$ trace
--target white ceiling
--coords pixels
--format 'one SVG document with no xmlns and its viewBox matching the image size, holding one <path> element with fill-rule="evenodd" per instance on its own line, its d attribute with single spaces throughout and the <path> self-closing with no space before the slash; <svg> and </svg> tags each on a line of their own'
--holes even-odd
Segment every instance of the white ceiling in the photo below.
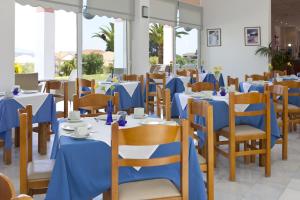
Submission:
<svg viewBox="0 0 300 200">
<path fill-rule="evenodd" d="M 275 24 L 281 24 L 285 26 L 295 26 L 299 28 L 300 30 L 300 0 L 271 0 L 272 2 L 272 22 Z"/>
</svg>

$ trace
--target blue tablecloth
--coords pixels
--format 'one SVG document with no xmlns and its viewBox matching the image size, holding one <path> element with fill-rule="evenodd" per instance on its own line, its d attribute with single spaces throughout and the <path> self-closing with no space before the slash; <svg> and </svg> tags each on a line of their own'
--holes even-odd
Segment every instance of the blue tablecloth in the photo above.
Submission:
<svg viewBox="0 0 300 200">
<path fill-rule="evenodd" d="M 216 79 L 214 74 L 208 73 L 204 79 L 203 82 L 207 82 L 214 83 L 216 82 Z M 224 81 L 223 76 L 221 73 L 218 81 L 219 83 L 220 88 L 221 87 L 224 87 L 225 85 Z"/>
<path fill-rule="evenodd" d="M 124 87 L 120 84 L 114 84 L 115 89 L 114 90 L 113 92 L 118 92 L 119 94 L 119 110 L 126 110 L 130 108 L 140 107 L 144 107 L 143 97 L 142 93 L 141 84 L 139 83 L 136 88 L 132 96 L 130 96 Z M 110 89 L 109 88 L 106 92 L 106 95 L 110 95 L 112 94 Z M 83 87 L 82 90 L 85 91 L 90 91 L 90 88 L 86 87 Z"/>
<path fill-rule="evenodd" d="M 57 151 L 55 165 L 53 170 L 51 179 L 46 197 L 47 200 L 78 200 L 90 199 L 108 190 L 111 185 L 111 148 L 105 142 L 90 140 L 75 140 L 65 136 L 61 136 L 53 145 L 58 147 L 53 149 Z M 171 180 L 178 188 L 180 184 L 180 169 L 179 164 L 174 164 L 170 165 L 157 167 L 145 167 L 137 171 L 131 167 L 126 167 L 120 168 L 120 175 L 119 179 L 120 183 L 141 180 L 157 178 L 165 178 Z M 189 157 L 189 190 L 190 200 L 202 200 L 206 199 L 206 193 L 204 184 L 202 174 L 199 168 L 197 153 L 194 144 L 190 138 Z M 162 145 L 157 149 L 151 157 L 160 157 L 179 153 L 180 147 L 178 143 L 174 143 L 174 144 Z"/>
<path fill-rule="evenodd" d="M 19 120 L 18 109 L 23 108 L 23 106 L 13 99 L 3 99 L 1 100 L 0 101 L 0 136 L 5 142 L 5 147 L 6 149 L 10 149 L 12 145 L 12 138 L 11 129 L 17 127 L 19 127 Z M 42 105 L 37 112 L 33 117 L 33 123 L 37 123 L 50 122 L 51 124 L 52 131 L 56 134 L 58 126 L 56 115 L 56 107 L 53 95 L 49 94 L 48 96 Z"/>
<path fill-rule="evenodd" d="M 299 107 L 300 107 L 300 97 L 298 96 L 289 96 L 288 100 L 289 104 L 295 105 Z M 261 93 L 265 92 L 264 91 L 264 86 L 262 85 L 251 85 L 251 86 L 248 91 L 245 91 L 248 92 L 253 91 L 257 91 Z M 299 93 L 299 89 L 295 88 L 291 88 L 290 90 L 289 88 L 289 93 Z M 242 92 L 246 92 L 244 91 L 243 84 L 243 83 L 240 83 L 240 91 Z"/>
<path fill-rule="evenodd" d="M 214 130 L 217 131 L 225 127 L 229 127 L 229 107 L 225 102 L 221 101 L 216 101 L 212 100 L 208 102 L 213 106 L 214 126 Z M 236 117 L 236 124 L 239 125 L 245 124 L 246 125 L 251 125 L 262 130 L 264 130 L 265 129 L 264 118 L 263 116 L 256 116 L 252 117 Z M 276 140 L 280 138 L 281 134 L 279 127 L 277 123 L 276 115 L 274 107 L 274 105 L 272 102 L 271 107 L 271 133 L 272 145 L 274 145 L 276 141 Z M 181 105 L 180 103 L 179 94 L 175 94 L 175 96 L 172 103 L 172 117 L 180 116 L 180 118 L 187 118 L 187 107 L 183 110 Z M 263 105 L 257 104 L 253 105 L 251 105 L 245 110 L 248 111 L 261 110 Z"/>
<path fill-rule="evenodd" d="M 180 78 L 176 77 L 174 77 L 169 80 L 168 80 L 166 84 L 166 88 L 170 89 L 171 99 L 173 99 L 175 93 L 181 93 L 185 91 L 185 87 L 183 82 Z M 156 90 L 156 86 L 154 84 L 150 84 L 149 89 L 150 92 L 155 92 Z M 144 93 L 144 101 L 146 98 L 146 88 L 145 86 Z"/>
</svg>

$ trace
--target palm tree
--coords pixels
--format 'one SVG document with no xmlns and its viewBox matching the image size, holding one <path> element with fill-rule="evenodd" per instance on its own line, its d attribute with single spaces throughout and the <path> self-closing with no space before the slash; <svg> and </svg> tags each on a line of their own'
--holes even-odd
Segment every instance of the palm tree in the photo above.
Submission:
<svg viewBox="0 0 300 200">
<path fill-rule="evenodd" d="M 93 33 L 95 34 L 91 37 L 96 37 L 101 39 L 105 41 L 106 43 L 106 51 L 114 51 L 114 24 L 112 23 L 111 22 L 108 28 L 108 26 L 103 28 L 103 27 L 98 28 L 101 30 L 97 33 Z"/>
<path fill-rule="evenodd" d="M 156 23 L 151 25 L 149 30 L 150 48 L 150 54 L 157 54 L 159 63 L 163 63 L 163 42 L 164 30 L 164 26 L 160 24 Z M 184 35 L 186 35 L 189 33 L 185 31 L 177 31 L 176 29 L 176 37 L 181 38 L 183 34 Z"/>
</svg>

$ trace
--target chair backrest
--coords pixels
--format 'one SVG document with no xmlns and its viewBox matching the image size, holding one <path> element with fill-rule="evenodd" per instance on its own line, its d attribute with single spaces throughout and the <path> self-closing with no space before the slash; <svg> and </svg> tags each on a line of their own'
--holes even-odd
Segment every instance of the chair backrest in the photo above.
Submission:
<svg viewBox="0 0 300 200">
<path fill-rule="evenodd" d="M 188 71 L 191 78 L 192 79 L 196 82 L 199 82 L 199 73 L 198 69 L 190 69 L 186 70 Z"/>
<path fill-rule="evenodd" d="M 271 124 L 270 117 L 270 93 L 267 91 L 263 92 L 265 93 L 260 93 L 254 92 L 235 95 L 236 94 L 232 91 L 229 95 L 229 121 L 230 139 L 234 140 L 235 128 L 235 123 L 236 117 L 256 116 L 263 115 L 264 115 L 265 129 L 265 130 L 269 135 L 270 131 L 270 122 Z M 235 110 L 235 106 L 238 104 L 263 104 L 262 109 L 253 111 L 246 111 L 242 112 L 238 111 Z"/>
<path fill-rule="evenodd" d="M 229 76 L 227 76 L 227 85 L 228 87 L 232 85 L 234 85 L 236 90 L 238 91 L 239 87 L 239 79 L 237 78 L 233 78 Z"/>
<path fill-rule="evenodd" d="M 80 97 L 79 97 L 76 95 L 74 95 L 73 102 L 73 110 L 86 109 L 86 110 L 97 111 L 100 109 L 104 109 L 107 108 L 108 102 L 111 101 L 112 101 L 114 108 L 114 113 L 117 113 L 119 109 L 119 94 L 116 92 L 115 91 L 114 96 L 102 94 L 90 94 Z M 103 114 L 103 112 L 98 112 L 95 114 L 94 115 L 92 111 L 92 114 L 87 114 L 82 116 L 93 116 L 101 114 Z"/>
<path fill-rule="evenodd" d="M 291 90 L 291 89 L 293 90 L 289 92 L 288 95 L 290 97 L 300 96 L 300 82 L 294 81 L 283 81 L 281 82 L 275 82 L 276 85 L 280 85 L 285 86 L 289 89 Z"/>
<path fill-rule="evenodd" d="M 195 83 L 191 85 L 190 85 L 193 92 L 208 91 L 213 91 L 214 89 L 214 84 L 209 82 L 199 82 Z M 217 83 L 216 84 L 216 90 L 219 90 L 219 87 Z"/>
<path fill-rule="evenodd" d="M 123 74 L 123 80 L 126 81 L 139 81 L 141 86 L 142 94 L 144 90 L 143 91 L 144 85 L 144 77 L 143 75 L 131 74 Z"/>
<path fill-rule="evenodd" d="M 157 116 L 160 117 L 161 117 L 161 109 L 163 109 L 163 115 L 167 121 L 170 121 L 171 119 L 171 106 L 170 108 L 171 102 L 171 98 L 170 91 L 169 89 L 165 89 L 163 90 L 160 86 L 156 86 L 157 102 L 156 100 L 157 110 Z"/>
<path fill-rule="evenodd" d="M 246 82 L 248 78 L 252 78 L 253 81 L 263 81 L 267 80 L 265 76 L 263 75 L 255 74 L 251 74 L 253 75 L 245 75 L 245 80 Z"/>
<path fill-rule="evenodd" d="M 5 200 L 9 200 L 15 197 L 16 194 L 15 189 L 13 185 L 11 180 L 6 176 L 4 174 L 0 173 L 0 195 L 1 199 Z"/>
<path fill-rule="evenodd" d="M 28 90 L 37 90 L 39 89 L 38 82 L 38 73 L 29 73 L 27 74 L 15 74 L 15 83 L 16 85 L 20 85 L 21 89 Z"/>
<path fill-rule="evenodd" d="M 26 193 L 27 191 L 27 163 L 31 161 L 32 161 L 32 117 L 32 108 L 29 104 L 25 109 L 20 109 L 19 111 L 20 131 L 20 192 L 22 193 Z"/>
<path fill-rule="evenodd" d="M 174 163 L 180 163 L 181 169 L 181 199 L 188 199 L 188 156 L 189 152 L 188 148 L 189 144 L 188 137 L 188 123 L 187 119 L 182 121 L 182 126 L 154 125 L 145 125 L 132 128 L 120 129 L 117 123 L 113 123 L 112 128 L 112 188 L 112 200 L 116 200 L 119 199 L 118 191 L 119 177 L 119 167 L 138 167 L 149 167 L 166 165 Z M 124 145 L 129 146 L 139 146 L 160 145 L 173 143 L 175 142 L 180 142 L 181 145 L 180 154 L 176 154 L 157 158 L 141 159 L 135 159 L 119 158 L 119 147 Z"/>
<path fill-rule="evenodd" d="M 176 70 L 176 74 L 179 76 L 188 76 L 188 71 L 184 69 L 182 70 Z"/>
<path fill-rule="evenodd" d="M 164 89 L 166 88 L 166 74 L 164 73 L 157 73 L 153 74 L 147 73 L 146 76 L 146 95 L 149 91 L 149 86 L 152 85 L 161 85 L 163 90 Z"/>
<path fill-rule="evenodd" d="M 287 71 L 286 70 L 282 71 L 278 70 L 273 70 L 272 72 L 274 77 L 277 73 L 279 76 L 283 76 L 287 75 Z"/>
<path fill-rule="evenodd" d="M 76 94 L 79 96 L 85 95 L 93 93 L 95 93 L 95 81 L 94 79 L 90 80 L 80 78 L 76 78 Z M 91 91 L 86 91 L 82 90 L 83 87 L 87 88 Z"/>
<path fill-rule="evenodd" d="M 68 115 L 68 99 L 69 101 L 68 94 L 68 81 L 52 80 L 48 81 L 46 81 L 45 88 L 45 92 L 53 94 L 54 97 L 56 102 L 63 101 L 64 103 L 64 110 L 61 116 L 56 116 L 58 117 L 62 117 L 66 118 Z"/>
</svg>

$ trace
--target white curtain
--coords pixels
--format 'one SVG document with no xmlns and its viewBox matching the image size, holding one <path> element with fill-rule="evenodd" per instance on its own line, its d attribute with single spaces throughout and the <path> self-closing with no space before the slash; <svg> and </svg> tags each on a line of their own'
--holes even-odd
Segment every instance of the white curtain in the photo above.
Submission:
<svg viewBox="0 0 300 200">
<path fill-rule="evenodd" d="M 129 20 L 133 20 L 134 16 L 134 6 L 135 0 L 88 0 L 87 7 L 89 13 L 93 15 L 104 16 L 116 18 L 120 18 Z"/>
<path fill-rule="evenodd" d="M 149 13 L 150 22 L 154 23 L 158 23 L 166 25 L 175 26 L 176 26 L 177 20 L 177 10 L 178 4 L 176 0 L 150 0 L 150 4 Z"/>
<path fill-rule="evenodd" d="M 29 5 L 35 7 L 50 8 L 56 10 L 63 10 L 77 13 L 81 12 L 82 8 L 82 0 L 14 0 L 18 3 L 22 5 Z"/>
<path fill-rule="evenodd" d="M 202 22 L 203 18 L 203 8 L 201 7 L 185 3 L 180 2 L 179 5 L 179 26 L 184 27 L 192 28 L 196 28 L 201 29 L 203 24 Z"/>
</svg>

